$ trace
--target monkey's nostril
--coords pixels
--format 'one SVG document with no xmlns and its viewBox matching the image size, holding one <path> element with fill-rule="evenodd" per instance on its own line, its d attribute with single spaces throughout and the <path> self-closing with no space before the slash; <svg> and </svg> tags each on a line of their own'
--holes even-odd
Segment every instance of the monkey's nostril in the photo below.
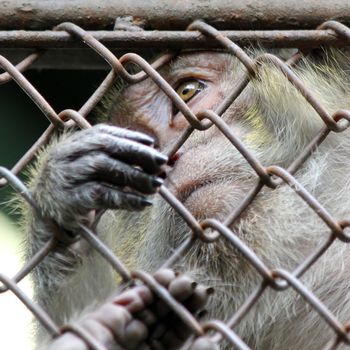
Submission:
<svg viewBox="0 0 350 350">
<path fill-rule="evenodd" d="M 165 171 L 164 171 L 159 174 L 158 175 L 159 178 L 166 179 L 167 177 L 167 175 Z"/>
<path fill-rule="evenodd" d="M 172 166 L 174 166 L 175 162 L 180 158 L 180 153 L 178 152 L 176 152 L 173 156 L 169 158 L 167 165 Z"/>
</svg>

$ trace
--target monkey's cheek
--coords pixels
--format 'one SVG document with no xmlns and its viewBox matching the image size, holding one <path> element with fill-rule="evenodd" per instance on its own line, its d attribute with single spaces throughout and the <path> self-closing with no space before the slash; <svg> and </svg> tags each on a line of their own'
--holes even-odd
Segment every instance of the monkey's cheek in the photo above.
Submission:
<svg viewBox="0 0 350 350">
<path fill-rule="evenodd" d="M 189 197 L 185 200 L 184 204 L 189 211 L 193 214 L 196 219 L 214 218 L 220 220 L 224 220 L 235 207 L 237 204 L 244 196 L 243 190 L 233 183 L 227 182 L 222 182 L 220 183 L 213 183 L 202 186 L 192 192 Z"/>
</svg>

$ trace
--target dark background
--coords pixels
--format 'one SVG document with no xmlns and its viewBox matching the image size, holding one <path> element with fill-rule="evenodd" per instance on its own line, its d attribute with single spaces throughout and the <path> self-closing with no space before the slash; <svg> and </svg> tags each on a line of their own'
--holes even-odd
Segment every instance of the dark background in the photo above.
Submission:
<svg viewBox="0 0 350 350">
<path fill-rule="evenodd" d="M 49 125 L 49 122 L 36 105 L 21 89 L 16 83 L 13 81 L 0 86 L 0 118 L 1 122 L 0 133 L 0 166 L 11 168 L 32 145 L 42 133 Z M 24 74 L 32 84 L 43 96 L 51 105 L 57 113 L 68 108 L 78 110 L 99 85 L 99 84 L 109 72 L 103 70 L 93 71 L 51 70 L 43 70 L 41 71 L 29 71 Z M 10 208 L 6 203 L 14 192 L 8 187 L 0 189 L 0 210 L 10 216 L 16 222 L 18 218 L 15 213 L 12 213 Z"/>
</svg>

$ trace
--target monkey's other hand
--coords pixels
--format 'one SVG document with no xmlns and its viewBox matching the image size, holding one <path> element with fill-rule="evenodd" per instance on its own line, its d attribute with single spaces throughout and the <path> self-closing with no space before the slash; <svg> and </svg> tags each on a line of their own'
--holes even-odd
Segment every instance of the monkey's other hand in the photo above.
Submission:
<svg viewBox="0 0 350 350">
<path fill-rule="evenodd" d="M 145 134 L 103 124 L 99 124 L 89 129 L 77 132 L 69 136 L 49 151 L 46 162 L 34 189 L 34 195 L 45 216 L 55 220 L 61 226 L 69 230 L 75 230 L 79 223 L 88 223 L 88 213 L 95 209 L 114 209 L 141 210 L 152 203 L 144 196 L 154 194 L 161 185 L 163 181 L 156 176 L 161 172 L 161 166 L 167 162 L 167 157 L 152 148 L 153 139 Z"/>
<path fill-rule="evenodd" d="M 148 326 L 149 334 L 146 342 L 151 349 L 158 350 L 171 350 L 180 349 L 191 333 L 191 329 L 184 322 L 179 315 L 170 308 L 166 302 L 159 298 L 156 298 L 149 308 L 135 315 Z M 161 269 L 155 273 L 154 277 L 160 285 L 167 289 L 170 294 L 176 301 L 180 303 L 197 318 L 201 317 L 206 313 L 203 309 L 207 303 L 210 296 L 214 292 L 213 288 L 199 284 L 185 274 L 176 274 L 173 270 L 167 269 Z M 208 348 L 208 350 L 218 350 L 214 345 Z"/>
<path fill-rule="evenodd" d="M 188 327 L 175 315 L 171 309 L 153 293 L 149 287 L 142 285 L 133 287 L 113 298 L 111 302 L 106 303 L 94 312 L 86 315 L 76 325 L 86 336 L 104 346 L 106 350 L 119 350 L 123 349 L 132 350 L 138 350 L 165 349 L 169 350 L 178 349 L 190 334 Z M 174 299 L 186 306 L 192 313 L 196 313 L 203 308 L 209 297 L 208 289 L 192 280 L 184 275 L 177 276 L 172 270 L 164 269 L 157 272 L 154 276 L 158 283 L 167 289 Z M 65 333 L 57 339 L 49 346 L 48 350 L 89 350 L 88 344 L 68 328 Z"/>
</svg>

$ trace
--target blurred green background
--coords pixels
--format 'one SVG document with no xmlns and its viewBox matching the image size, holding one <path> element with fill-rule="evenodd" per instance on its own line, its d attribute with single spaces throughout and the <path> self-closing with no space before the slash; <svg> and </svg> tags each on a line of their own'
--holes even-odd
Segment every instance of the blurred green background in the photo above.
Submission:
<svg viewBox="0 0 350 350">
<path fill-rule="evenodd" d="M 0 87 L 0 118 L 1 122 L 0 133 L 0 165 L 11 168 L 24 153 L 35 141 L 48 126 L 49 122 L 39 109 L 19 87 L 15 82 L 10 82 Z M 37 90 L 38 90 L 57 112 L 67 108 L 78 109 L 94 91 L 107 73 L 103 71 L 60 71 L 45 70 L 41 71 L 30 71 L 24 74 Z M 7 189 L 0 189 L 1 203 L 6 197 Z M 0 210 L 7 212 L 3 205 Z"/>
<path fill-rule="evenodd" d="M 11 168 L 29 148 L 49 125 L 49 122 L 39 109 L 19 87 L 16 83 L 10 82 L 0 86 L 0 166 Z M 67 108 L 78 109 L 95 90 L 106 75 L 107 71 L 65 71 L 44 70 L 40 71 L 29 71 L 24 74 L 57 112 Z M 23 264 L 23 235 L 17 225 L 18 217 L 7 204 L 13 194 L 11 188 L 7 187 L 0 190 L 0 272 L 12 277 Z M 15 350 L 28 350 L 32 349 L 31 334 L 31 314 L 18 300 L 11 292 L 0 294 L 0 312 L 1 348 Z M 19 286 L 29 295 L 32 295 L 30 281 L 27 277 Z"/>
</svg>

